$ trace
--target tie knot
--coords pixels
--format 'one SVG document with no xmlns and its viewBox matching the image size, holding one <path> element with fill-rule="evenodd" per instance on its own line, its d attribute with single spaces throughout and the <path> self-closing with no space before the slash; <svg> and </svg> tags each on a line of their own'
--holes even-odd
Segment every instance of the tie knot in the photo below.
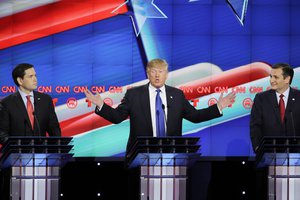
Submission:
<svg viewBox="0 0 300 200">
<path fill-rule="evenodd" d="M 282 94 L 278 97 L 283 98 L 285 96 Z"/>
<path fill-rule="evenodd" d="M 157 89 L 156 92 L 159 93 L 162 91 L 159 89 Z"/>
<path fill-rule="evenodd" d="M 28 95 L 26 96 L 27 100 L 30 100 L 31 95 Z"/>
</svg>

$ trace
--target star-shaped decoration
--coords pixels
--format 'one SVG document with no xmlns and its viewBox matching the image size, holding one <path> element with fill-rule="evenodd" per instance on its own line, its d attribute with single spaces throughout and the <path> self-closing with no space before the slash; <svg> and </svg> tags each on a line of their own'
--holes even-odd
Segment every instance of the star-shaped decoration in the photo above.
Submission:
<svg viewBox="0 0 300 200">
<path fill-rule="evenodd" d="M 226 0 L 226 1 L 231 8 L 235 15 L 238 19 L 242 26 L 244 25 L 245 18 L 247 10 L 248 0 Z"/>
<path fill-rule="evenodd" d="M 226 0 L 227 3 L 231 8 L 237 18 L 243 27 L 244 23 L 247 10 L 248 0 Z M 189 0 L 189 2 L 196 2 L 201 0 Z"/>
<path fill-rule="evenodd" d="M 126 0 L 125 2 L 112 11 L 112 13 L 116 13 L 119 9 L 127 4 L 128 4 L 128 8 L 129 12 L 126 14 L 131 18 L 136 36 L 138 36 L 140 33 L 147 19 L 156 18 L 167 18 L 167 16 L 154 4 L 153 0 Z"/>
</svg>

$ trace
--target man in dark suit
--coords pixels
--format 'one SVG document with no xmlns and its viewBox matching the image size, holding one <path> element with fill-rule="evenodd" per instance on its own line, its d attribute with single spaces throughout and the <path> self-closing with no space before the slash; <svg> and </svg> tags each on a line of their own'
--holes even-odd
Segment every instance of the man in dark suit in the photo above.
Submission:
<svg viewBox="0 0 300 200">
<path fill-rule="evenodd" d="M 271 89 L 265 92 L 259 93 L 255 96 L 254 101 L 251 112 L 250 125 L 250 132 L 252 143 L 253 149 L 256 153 L 256 151 L 262 138 L 265 136 L 299 136 L 300 132 L 300 91 L 296 89 L 290 88 L 294 74 L 294 70 L 288 64 L 281 63 L 275 64 L 272 68 L 270 76 L 270 81 Z M 281 101 L 283 107 L 279 105 Z"/>
<path fill-rule="evenodd" d="M 37 87 L 37 77 L 33 65 L 24 63 L 15 66 L 12 75 L 13 79 L 18 88 L 17 92 L 6 97 L 0 103 L 0 144 L 6 141 L 8 137 L 13 136 L 46 136 L 46 131 L 49 136 L 60 136 L 61 132 L 58 120 L 53 105 L 52 98 L 48 95 L 34 91 Z"/>
<path fill-rule="evenodd" d="M 263 136 L 299 136 L 300 130 L 300 91 L 290 87 L 294 74 L 293 68 L 291 68 L 288 64 L 281 63 L 273 65 L 270 75 L 270 81 L 271 89 L 261 93 L 258 93 L 255 97 L 251 112 L 250 123 L 250 132 L 253 149 L 256 153 Z M 256 200 L 263 200 L 268 199 L 268 168 L 258 168 L 256 171 Z"/>
<path fill-rule="evenodd" d="M 155 137 L 172 136 L 182 136 L 182 120 L 183 118 L 196 123 L 222 116 L 222 109 L 226 107 L 234 102 L 235 94 L 232 93 L 223 98 L 222 94 L 217 104 L 205 109 L 197 110 L 187 101 L 182 91 L 173 87 L 165 85 L 168 73 L 168 65 L 165 60 L 158 59 L 154 59 L 147 64 L 147 75 L 149 80 L 148 84 L 133 88 L 127 91 L 120 105 L 115 109 L 105 104 L 99 94 L 94 95 L 88 90 L 85 91 L 87 99 L 96 105 L 95 113 L 114 123 L 119 123 L 130 117 L 130 133 L 127 145 L 127 152 L 137 136 L 151 136 Z M 139 190 L 139 168 L 128 170 L 128 181 L 130 186 L 129 199 L 140 199 Z M 126 160 L 128 159 L 126 153 Z"/>
<path fill-rule="evenodd" d="M 235 98 L 235 94 L 231 93 L 224 98 L 222 93 L 217 104 L 201 110 L 196 110 L 186 99 L 182 91 L 176 88 L 165 85 L 168 73 L 168 63 L 164 60 L 158 59 L 154 59 L 147 64 L 147 75 L 150 82 L 148 84 L 133 88 L 127 91 L 120 105 L 115 109 L 105 104 L 99 94 L 93 95 L 89 90 L 85 90 L 86 98 L 96 105 L 95 113 L 114 123 L 119 123 L 130 117 L 130 134 L 127 146 L 127 151 L 131 144 L 137 136 L 160 136 L 158 129 L 163 128 L 164 136 L 182 136 L 182 118 L 186 119 L 192 122 L 197 123 L 222 116 L 222 109 L 233 103 Z M 156 107 L 157 91 L 158 88 L 161 101 L 161 106 L 163 111 L 164 125 L 160 126 L 157 126 L 158 111 Z"/>
</svg>

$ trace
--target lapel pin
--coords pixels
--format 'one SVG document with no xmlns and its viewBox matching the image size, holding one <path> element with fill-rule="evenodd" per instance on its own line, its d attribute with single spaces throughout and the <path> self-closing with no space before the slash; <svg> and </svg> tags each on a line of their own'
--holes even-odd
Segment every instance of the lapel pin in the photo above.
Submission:
<svg viewBox="0 0 300 200">
<path fill-rule="evenodd" d="M 293 101 L 295 101 L 295 98 L 292 98 Z"/>
<path fill-rule="evenodd" d="M 173 99 L 173 96 L 170 96 L 171 99 Z"/>
</svg>

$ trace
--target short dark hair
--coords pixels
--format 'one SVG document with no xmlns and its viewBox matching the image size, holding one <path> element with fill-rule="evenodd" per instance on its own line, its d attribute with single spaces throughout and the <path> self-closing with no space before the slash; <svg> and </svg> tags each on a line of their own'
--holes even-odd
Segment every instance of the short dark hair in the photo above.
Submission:
<svg viewBox="0 0 300 200">
<path fill-rule="evenodd" d="M 271 67 L 274 69 L 282 69 L 283 74 L 282 72 L 282 74 L 284 78 L 288 78 L 286 77 L 290 76 L 290 80 L 289 82 L 291 85 L 293 78 L 294 74 L 294 70 L 293 69 L 289 64 L 285 63 L 278 63 L 276 64 L 275 64 Z"/>
<path fill-rule="evenodd" d="M 19 85 L 19 84 L 17 80 L 18 77 L 22 78 L 23 80 L 25 73 L 26 70 L 35 67 L 31 64 L 25 63 L 20 63 L 22 64 L 18 64 L 13 70 L 12 73 L 12 77 L 14 81 L 14 82 L 18 87 Z"/>
</svg>

